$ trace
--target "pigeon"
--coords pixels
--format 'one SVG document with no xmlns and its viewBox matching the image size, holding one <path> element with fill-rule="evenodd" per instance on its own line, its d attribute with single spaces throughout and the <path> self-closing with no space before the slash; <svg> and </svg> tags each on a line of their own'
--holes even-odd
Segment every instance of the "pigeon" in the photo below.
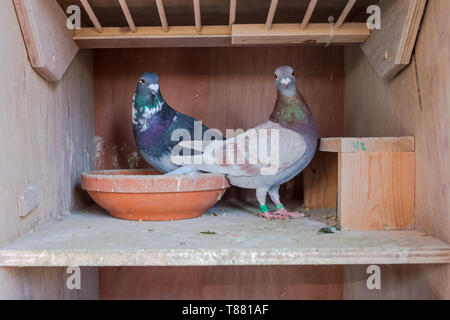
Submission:
<svg viewBox="0 0 450 320">
<path fill-rule="evenodd" d="M 195 126 L 198 126 L 197 130 L 200 134 L 199 141 L 208 128 L 193 118 L 175 110 L 168 105 L 162 96 L 159 83 L 159 77 L 156 73 L 150 72 L 146 72 L 139 77 L 132 104 L 132 121 L 134 136 L 138 149 L 146 161 L 155 168 L 164 173 L 168 173 L 180 167 L 169 160 L 171 156 L 174 148 L 183 138 L 172 139 L 172 135 L 176 129 L 184 129 L 188 131 L 191 137 L 198 138 L 194 136 Z"/>
<path fill-rule="evenodd" d="M 314 156 L 318 145 L 318 131 L 311 111 L 297 87 L 293 68 L 289 66 L 281 66 L 275 70 L 275 85 L 277 89 L 277 99 L 272 113 L 268 121 L 235 137 L 222 141 L 218 140 L 203 149 L 203 155 L 204 163 L 184 165 L 194 170 L 226 174 L 231 184 L 241 188 L 256 189 L 256 195 L 260 206 L 261 216 L 267 219 L 281 219 L 300 218 L 305 215 L 299 211 L 289 212 L 280 201 L 279 191 L 280 185 L 287 182 L 296 176 L 310 163 Z M 269 162 L 262 159 L 255 161 L 260 155 L 261 147 L 260 143 L 250 143 L 252 136 L 265 133 L 265 147 L 273 156 L 278 150 L 278 158 L 274 157 L 278 164 L 276 170 L 271 170 Z M 274 213 L 269 211 L 266 201 L 267 193 L 276 206 Z M 184 141 L 180 143 L 187 148 L 193 143 Z M 274 148 L 269 142 L 273 137 L 276 143 Z M 171 173 L 175 174 L 182 170 L 178 169 Z M 227 161 L 229 154 L 232 161 Z M 237 161 L 239 158 L 244 161 Z"/>
</svg>

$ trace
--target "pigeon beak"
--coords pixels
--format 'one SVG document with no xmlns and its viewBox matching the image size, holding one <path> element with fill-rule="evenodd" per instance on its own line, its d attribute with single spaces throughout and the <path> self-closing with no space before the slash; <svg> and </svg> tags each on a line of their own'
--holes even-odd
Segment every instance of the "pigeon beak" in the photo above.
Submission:
<svg viewBox="0 0 450 320">
<path fill-rule="evenodd" d="M 152 94 L 155 95 L 158 93 L 159 89 L 159 85 L 157 84 L 151 84 L 148 86 L 151 91 Z"/>
<path fill-rule="evenodd" d="M 283 88 L 288 88 L 289 85 L 291 81 L 292 80 L 288 78 L 285 78 L 281 79 L 280 83 L 281 83 Z"/>
</svg>

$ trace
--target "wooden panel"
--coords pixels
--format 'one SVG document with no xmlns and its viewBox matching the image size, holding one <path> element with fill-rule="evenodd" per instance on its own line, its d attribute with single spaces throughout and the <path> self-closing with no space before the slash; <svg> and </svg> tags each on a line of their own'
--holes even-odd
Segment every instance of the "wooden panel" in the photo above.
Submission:
<svg viewBox="0 0 450 320">
<path fill-rule="evenodd" d="M 320 139 L 320 143 L 319 150 L 326 152 L 343 152 L 347 153 L 358 152 L 414 152 L 414 137 L 370 137 L 368 138 L 324 138 Z"/>
<path fill-rule="evenodd" d="M 392 78 L 410 62 L 426 3 L 426 0 L 404 0 L 400 1 L 384 0 L 380 0 L 379 5 L 381 10 L 382 28 L 378 30 L 373 30 L 371 36 L 361 47 L 379 75 L 384 78 Z"/>
<path fill-rule="evenodd" d="M 232 44 L 281 44 L 304 43 L 308 44 L 313 43 L 328 43 L 330 40 L 330 25 L 327 23 L 317 23 L 313 24 L 309 24 L 308 29 L 302 30 L 298 24 L 273 24 L 270 30 L 266 30 L 265 25 L 261 24 L 235 24 L 232 28 Z M 362 43 L 368 38 L 370 32 L 366 25 L 362 23 L 347 23 L 338 30 L 335 30 L 331 43 Z"/>
<path fill-rule="evenodd" d="M 259 266 L 257 267 L 139 267 L 99 268 L 100 299 L 184 299 L 219 300 L 252 299 L 260 300 L 281 299 L 285 300 L 304 299 L 342 299 L 342 266 L 329 267 L 311 266 L 302 267 L 298 266 L 285 267 L 281 266 Z"/>
<path fill-rule="evenodd" d="M 305 205 L 310 208 L 336 208 L 337 194 L 337 189 L 338 183 L 337 179 L 338 175 L 338 163 L 336 154 L 328 153 L 318 152 L 309 166 L 303 171 L 304 183 L 304 197 Z"/>
<path fill-rule="evenodd" d="M 0 189 L 0 245 L 6 244 L 19 236 L 27 233 L 37 226 L 58 217 L 76 207 L 85 206 L 88 198 L 79 188 L 80 172 L 92 169 L 94 164 L 93 74 L 92 57 L 90 52 L 82 52 L 74 60 L 63 79 L 57 83 L 48 83 L 35 72 L 30 65 L 12 1 L 0 1 L 0 19 L 4 25 L 0 30 L 0 51 L 5 58 L 0 60 L 0 103 L 2 110 L 0 121 L 0 135 L 9 138 L 0 140 Z M 63 289 L 64 281 L 61 270 L 57 269 L 0 268 L 0 298 L 28 299 L 51 298 L 92 298 L 98 293 L 92 286 L 97 283 L 97 274 L 86 271 L 84 284 L 86 291 L 70 293 Z M 25 217 L 21 218 L 17 215 L 18 197 L 31 185 L 36 186 L 39 197 L 38 207 Z"/>
<path fill-rule="evenodd" d="M 60 81 L 78 51 L 78 46 L 72 41 L 72 32 L 66 26 L 66 21 L 67 17 L 55 1 L 27 0 L 14 0 L 14 3 L 31 64 L 40 75 L 48 81 Z"/>
<path fill-rule="evenodd" d="M 338 206 L 338 215 L 342 227 L 351 230 L 369 230 L 410 229 L 414 228 L 414 152 L 367 152 L 363 153 L 338 153 L 338 191 L 339 195 Z"/>
<path fill-rule="evenodd" d="M 416 187 L 415 191 L 416 223 L 417 229 L 450 242 L 450 217 L 448 209 L 450 205 L 450 189 L 448 185 L 450 178 L 450 159 L 449 132 L 450 114 L 448 89 L 450 85 L 450 48 L 447 40 L 450 36 L 450 22 L 446 14 L 450 11 L 450 1 L 444 0 L 429 1 L 418 39 L 412 64 L 390 82 L 379 78 L 368 59 L 357 49 L 346 49 L 346 90 L 345 123 L 347 136 L 369 136 L 386 135 L 391 136 L 414 135 L 416 147 Z M 384 276 L 390 279 L 402 279 L 405 286 L 393 286 L 391 290 L 382 290 L 376 293 L 376 298 L 392 297 L 406 299 L 415 297 L 449 299 L 450 295 L 450 265 L 439 267 L 427 266 L 384 269 Z M 351 299 L 368 296 L 365 281 L 345 283 L 345 297 Z"/>
</svg>

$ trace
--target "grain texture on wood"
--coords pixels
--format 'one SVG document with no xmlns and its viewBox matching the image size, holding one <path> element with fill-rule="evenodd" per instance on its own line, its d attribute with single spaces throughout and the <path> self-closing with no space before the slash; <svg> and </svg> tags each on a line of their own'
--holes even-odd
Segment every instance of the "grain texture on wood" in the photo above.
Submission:
<svg viewBox="0 0 450 320">
<path fill-rule="evenodd" d="M 195 27 L 196 31 L 199 32 L 201 31 L 202 27 L 201 19 L 201 15 L 200 0 L 193 0 L 194 9 Z"/>
<path fill-rule="evenodd" d="M 230 0 L 230 8 L 229 19 L 229 23 L 230 29 L 235 22 L 236 16 L 236 10 L 237 0 Z"/>
<path fill-rule="evenodd" d="M 17 15 L 27 50 L 29 59 L 34 69 L 45 79 L 52 82 L 61 80 L 79 50 L 72 38 L 72 31 L 66 27 L 66 21 L 67 17 L 55 1 L 25 0 L 14 0 Z"/>
<path fill-rule="evenodd" d="M 105 28 L 101 34 L 97 33 L 94 28 L 83 28 L 75 31 L 74 40 L 81 48 L 135 48 L 158 47 L 222 47 L 231 45 L 231 32 L 229 26 L 203 26 L 200 31 L 196 31 L 195 26 L 172 26 L 167 32 L 159 27 L 141 27 L 134 33 L 128 28 L 111 27 Z"/>
<path fill-rule="evenodd" d="M 350 230 L 414 229 L 414 152 L 366 152 L 364 153 L 338 153 L 338 213 L 341 226 Z"/>
<path fill-rule="evenodd" d="M 320 139 L 320 143 L 319 150 L 325 152 L 341 152 L 345 153 L 360 152 L 414 152 L 415 148 L 414 143 L 414 137 L 362 137 L 360 138 L 324 138 Z"/>
<path fill-rule="evenodd" d="M 120 5 L 128 24 L 131 31 L 131 32 L 135 33 L 137 29 L 132 16 L 128 7 L 126 0 L 119 0 Z"/>
<path fill-rule="evenodd" d="M 336 208 L 337 196 L 337 189 L 338 183 L 337 179 L 338 175 L 338 167 L 337 154 L 330 153 L 318 152 L 308 167 L 303 171 L 304 183 L 304 201 L 306 206 L 312 208 Z"/>
<path fill-rule="evenodd" d="M 234 24 L 232 30 L 232 44 L 238 44 L 242 45 L 249 44 L 286 44 L 303 43 L 307 44 L 322 43 L 328 43 L 330 40 L 330 25 L 326 23 L 310 23 L 307 29 L 303 30 L 296 24 L 273 24 L 270 30 L 266 30 L 264 25 L 260 24 Z M 347 23 L 338 30 L 335 31 L 332 43 L 362 43 L 367 39 L 370 33 L 365 24 L 361 23 Z"/>
<path fill-rule="evenodd" d="M 237 300 L 244 299 L 248 300 L 275 299 L 289 300 L 298 299 L 342 299 L 342 266 L 258 266 L 254 267 L 242 266 L 235 267 L 107 267 L 99 268 L 99 281 L 100 299 L 112 300 L 121 299 L 184 299 L 207 300 L 215 299 L 220 300 Z"/>
<path fill-rule="evenodd" d="M 379 4 L 382 15 L 382 28 L 379 30 L 373 30 L 371 35 L 365 43 L 360 46 L 377 72 L 382 78 L 391 79 L 401 70 L 410 63 L 411 58 L 427 0 L 405 0 L 399 1 L 381 0 Z"/>
<path fill-rule="evenodd" d="M 265 26 L 265 30 L 267 31 L 271 29 L 277 6 L 278 4 L 278 0 L 271 0 L 269 11 L 267 17 Z"/>
</svg>

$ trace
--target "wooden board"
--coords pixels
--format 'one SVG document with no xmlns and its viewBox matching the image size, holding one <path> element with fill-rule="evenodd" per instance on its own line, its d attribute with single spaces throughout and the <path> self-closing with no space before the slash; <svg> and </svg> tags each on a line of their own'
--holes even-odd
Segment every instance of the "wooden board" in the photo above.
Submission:
<svg viewBox="0 0 450 320">
<path fill-rule="evenodd" d="M 83 28 L 75 31 L 74 40 L 80 48 L 138 48 L 161 47 L 222 47 L 231 45 L 231 32 L 229 26 L 203 26 L 201 31 L 196 31 L 195 26 L 184 26 L 176 27 L 171 27 L 166 33 L 161 27 L 138 27 L 135 33 L 128 28 L 111 27 L 103 28 L 103 33 L 98 33 L 95 28 Z"/>
<path fill-rule="evenodd" d="M 342 299 L 342 266 L 264 266 L 250 267 L 246 266 L 232 267 L 223 267 L 105 267 L 99 268 L 99 283 L 100 299 L 112 300 L 133 299 L 161 299 L 176 300 L 181 299 L 204 300 L 269 300 L 276 299 L 285 300 Z"/>
<path fill-rule="evenodd" d="M 381 11 L 382 28 L 379 30 L 373 30 L 370 38 L 360 46 L 379 75 L 383 78 L 391 79 L 410 62 L 422 18 L 427 0 L 404 0 L 400 1 L 384 0 L 379 0 L 379 4 Z"/>
<path fill-rule="evenodd" d="M 446 0 L 429 1 L 417 42 L 413 62 L 392 80 L 387 81 L 380 78 L 367 58 L 357 49 L 346 49 L 345 136 L 415 136 L 416 170 L 415 174 L 416 184 L 415 192 L 416 228 L 450 243 L 450 214 L 449 216 L 450 198 L 448 183 L 450 179 L 450 163 L 449 129 L 450 115 L 448 89 L 450 85 L 450 49 L 448 40 L 450 29 L 447 13 L 450 9 L 450 2 Z M 386 298 L 411 299 L 419 297 L 429 299 L 450 299 L 450 265 L 434 266 L 384 268 L 382 276 L 386 279 L 396 279 L 395 283 L 385 285 L 386 289 L 378 292 L 368 292 L 365 281 L 350 281 L 345 284 L 345 298 L 352 299 L 375 297 L 379 299 Z"/>
<path fill-rule="evenodd" d="M 0 266 L 66 266 L 70 265 L 85 266 L 216 266 L 307 265 L 386 264 L 419 264 L 450 263 L 450 244 L 422 234 L 416 231 L 342 231 L 332 234 L 325 234 L 318 232 L 326 223 L 321 216 L 333 214 L 333 209 L 310 209 L 308 218 L 285 221 L 268 221 L 259 217 L 259 207 L 234 202 L 224 202 L 213 207 L 200 218 L 175 221 L 133 222 L 111 218 L 106 212 L 95 207 L 88 210 L 79 211 L 59 221 L 46 225 L 0 249 Z M 208 230 L 215 234 L 201 234 Z"/>
<path fill-rule="evenodd" d="M 363 138 L 324 138 L 320 139 L 320 143 L 319 150 L 325 152 L 342 152 L 346 153 L 359 152 L 414 152 L 414 137 L 365 137 Z"/>
<path fill-rule="evenodd" d="M 66 27 L 66 23 L 67 17 L 55 1 L 27 0 L 13 0 L 15 7 L 30 61 L 34 69 L 43 77 L 48 81 L 60 81 L 73 60 L 78 51 L 78 46 L 72 41 L 72 31 Z"/>
<path fill-rule="evenodd" d="M 338 207 L 338 214 L 341 226 L 349 230 L 381 230 L 414 229 L 414 152 L 366 152 L 364 153 L 338 153 L 338 192 L 339 196 Z"/>
<path fill-rule="evenodd" d="M 308 44 L 347 43 L 362 43 L 370 36 L 370 31 L 364 23 L 346 23 L 339 29 L 334 31 L 333 37 L 331 37 L 331 28 L 329 23 L 319 23 L 311 24 L 303 31 L 298 24 L 275 24 L 267 31 L 264 24 L 235 24 L 232 28 L 232 45 L 263 44 Z"/>
<path fill-rule="evenodd" d="M 309 166 L 303 171 L 304 185 L 304 201 L 306 206 L 312 208 L 336 208 L 338 184 L 337 177 L 338 179 L 338 167 L 337 154 L 318 152 Z"/>
</svg>

